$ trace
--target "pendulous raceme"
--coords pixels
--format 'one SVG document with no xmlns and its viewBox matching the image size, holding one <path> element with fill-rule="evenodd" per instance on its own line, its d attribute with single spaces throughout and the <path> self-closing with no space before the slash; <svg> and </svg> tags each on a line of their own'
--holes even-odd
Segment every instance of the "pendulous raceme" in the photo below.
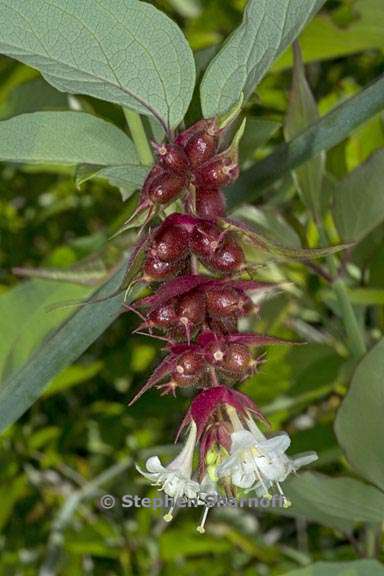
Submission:
<svg viewBox="0 0 384 576">
<path fill-rule="evenodd" d="M 141 280 L 153 286 L 152 294 L 135 302 L 132 307 L 143 320 L 137 330 L 166 340 L 165 356 L 146 383 L 130 402 L 135 403 L 148 389 L 157 388 L 164 394 L 176 395 L 178 390 L 187 388 L 193 391 L 194 397 L 180 427 L 179 433 L 188 427 L 186 442 L 176 458 L 164 467 L 156 455 L 146 460 L 146 470 L 137 467 L 139 472 L 175 500 L 174 504 L 164 518 L 171 521 L 178 499 L 189 499 L 206 506 L 198 531 L 203 532 L 208 510 L 207 496 L 240 494 L 251 491 L 258 496 L 271 499 L 273 490 L 282 497 L 284 507 L 290 504 L 283 494 L 281 484 L 290 473 L 317 459 L 315 452 L 289 459 L 286 453 L 291 441 L 285 432 L 267 438 L 255 421 L 266 421 L 260 410 L 249 397 L 234 388 L 255 372 L 266 359 L 259 347 L 287 342 L 267 335 L 239 332 L 238 323 L 241 318 L 259 313 L 260 305 L 253 304 L 252 295 L 257 294 L 258 300 L 274 288 L 272 284 L 249 279 L 246 275 L 248 268 L 242 244 L 242 230 L 225 218 L 225 203 L 223 189 L 235 181 L 239 174 L 237 142 L 222 150 L 225 130 L 216 119 L 203 119 L 178 134 L 172 142 L 154 146 L 157 160 L 148 175 L 139 196 L 139 204 L 133 218 L 142 213 L 145 217 L 143 229 L 155 217 L 161 220 L 141 242 L 145 255 Z M 161 217 L 164 209 L 178 200 L 184 209 Z M 194 470 L 194 455 L 198 445 L 199 465 Z"/>
</svg>

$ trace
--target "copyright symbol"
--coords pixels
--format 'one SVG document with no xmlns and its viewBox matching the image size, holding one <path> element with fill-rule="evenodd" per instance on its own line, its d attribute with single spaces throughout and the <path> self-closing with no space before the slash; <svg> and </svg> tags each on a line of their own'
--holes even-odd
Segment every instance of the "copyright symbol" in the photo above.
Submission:
<svg viewBox="0 0 384 576">
<path fill-rule="evenodd" d="M 100 497 L 99 504 L 102 509 L 112 509 L 115 505 L 116 501 L 114 496 L 108 494 L 104 494 L 101 498 Z"/>
</svg>

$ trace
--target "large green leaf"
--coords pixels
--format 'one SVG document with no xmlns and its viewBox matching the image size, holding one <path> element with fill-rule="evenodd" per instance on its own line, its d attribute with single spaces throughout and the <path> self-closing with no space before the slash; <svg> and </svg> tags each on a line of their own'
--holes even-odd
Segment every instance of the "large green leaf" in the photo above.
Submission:
<svg viewBox="0 0 384 576">
<path fill-rule="evenodd" d="M 357 561 L 343 562 L 318 562 L 301 569 L 295 570 L 284 574 L 283 576 L 384 576 L 384 566 L 375 560 L 355 560 Z"/>
<path fill-rule="evenodd" d="M 87 164 L 96 164 L 104 166 L 115 166 L 123 164 L 139 164 L 134 145 L 127 135 L 114 125 L 87 113 L 66 111 L 68 112 L 38 112 L 20 115 L 10 119 L 0 122 L 0 161 L 41 164 L 62 164 L 66 165 Z"/>
<path fill-rule="evenodd" d="M 219 52 L 211 62 L 206 71 L 201 86 L 201 101 L 204 116 L 209 117 L 224 113 L 239 100 L 242 91 L 247 99 L 251 94 L 274 60 L 297 36 L 308 21 L 319 9 L 326 0 L 277 0 L 273 2 L 269 0 L 250 0 L 246 8 L 242 23 L 230 37 Z"/>
<path fill-rule="evenodd" d="M 290 479 L 284 484 L 284 490 L 293 504 L 292 512 L 321 522 L 324 515 L 329 516 L 337 520 L 353 522 L 366 522 L 379 523 L 384 521 L 384 494 L 374 487 L 354 479 L 346 477 L 336 478 L 331 478 L 322 474 L 306 472 Z"/>
<path fill-rule="evenodd" d="M 352 7 L 354 19 L 345 26 L 338 26 L 329 14 L 325 13 L 317 16 L 308 24 L 300 37 L 300 42 L 303 52 L 304 61 L 309 62 L 341 57 L 365 50 L 384 47 L 383 29 L 384 25 L 384 3 L 380 0 L 354 0 Z M 281 70 L 291 65 L 292 61 L 291 54 L 287 51 L 277 60 L 272 70 Z"/>
<path fill-rule="evenodd" d="M 350 389 L 340 408 L 336 418 L 335 429 L 337 437 L 351 464 L 363 477 L 369 480 L 384 491 L 384 415 L 384 339 L 382 339 L 364 358 L 355 371 Z"/>
<path fill-rule="evenodd" d="M 40 396 L 46 384 L 59 372 L 78 358 L 106 329 L 118 316 L 122 308 L 122 294 L 101 302 L 81 307 L 74 312 L 51 336 L 47 338 L 25 363 L 6 380 L 2 382 L 0 389 L 0 431 L 15 421 Z M 103 298 L 114 293 L 119 287 L 126 272 L 124 268 L 119 271 L 95 293 L 95 299 Z"/>
<path fill-rule="evenodd" d="M 164 14 L 148 3 L 134 0 L 81 0 L 12 0 L 0 0 L 0 52 L 19 60 L 39 70 L 48 82 L 61 91 L 78 94 L 85 94 L 132 108 L 141 113 L 154 115 L 166 126 L 175 126 L 183 119 L 193 92 L 195 77 L 195 68 L 192 53 L 180 29 Z"/>
<path fill-rule="evenodd" d="M 23 363 L 30 355 L 36 346 L 40 344 L 46 335 L 66 319 L 71 313 L 70 309 L 64 308 L 48 311 L 47 306 L 69 299 L 78 299 L 85 298 L 89 293 L 90 289 L 79 285 L 60 282 L 35 280 L 25 282 L 9 290 L 0 297 L 0 332 L 7 336 L 0 339 L 0 381 L 4 381 L 5 375 L 13 371 Z"/>
<path fill-rule="evenodd" d="M 274 182 L 279 179 L 289 171 L 295 169 L 309 159 L 341 142 L 357 127 L 372 116 L 384 108 L 384 76 L 381 76 L 373 83 L 355 96 L 344 102 L 309 127 L 288 143 L 279 145 L 271 155 L 257 163 L 251 168 L 243 172 L 237 182 L 227 190 L 228 205 L 231 206 L 257 198 L 260 194 Z"/>
<path fill-rule="evenodd" d="M 293 47 L 294 57 L 293 77 L 288 109 L 285 121 L 285 127 L 284 131 L 286 140 L 291 140 L 306 128 L 318 120 L 319 116 L 316 103 L 306 78 L 299 45 L 296 42 Z M 319 155 L 315 156 L 296 169 L 293 173 L 294 179 L 298 190 L 304 202 L 313 214 L 319 214 L 321 209 L 321 193 L 324 170 L 324 154 L 320 153 Z"/>
<path fill-rule="evenodd" d="M 363 164 L 350 173 L 343 181 L 334 186 L 334 202 L 333 213 L 338 231 L 343 239 L 350 241 L 360 241 L 379 224 L 384 221 L 384 196 L 383 192 L 384 172 L 384 149 L 374 154 Z"/>
</svg>

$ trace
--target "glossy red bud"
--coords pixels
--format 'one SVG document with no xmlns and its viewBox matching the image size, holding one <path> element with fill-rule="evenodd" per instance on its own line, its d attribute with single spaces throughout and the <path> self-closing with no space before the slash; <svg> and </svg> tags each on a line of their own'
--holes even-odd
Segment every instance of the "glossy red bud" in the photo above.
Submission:
<svg viewBox="0 0 384 576">
<path fill-rule="evenodd" d="M 196 290 L 187 293 L 179 298 L 177 303 L 176 308 L 180 323 L 184 325 L 188 325 L 194 327 L 204 322 L 206 314 L 206 304 L 205 295 L 201 292 Z"/>
<path fill-rule="evenodd" d="M 159 157 L 159 161 L 162 166 L 172 172 L 185 176 L 190 168 L 190 163 L 188 158 L 185 152 L 182 147 L 176 144 L 164 144 L 160 146 L 156 145 L 156 149 Z"/>
<path fill-rule="evenodd" d="M 158 308 L 150 313 L 148 317 L 148 322 L 149 326 L 161 329 L 167 329 L 175 326 L 178 321 L 178 315 L 176 311 L 175 304 L 174 302 L 169 302 L 162 305 Z"/>
<path fill-rule="evenodd" d="M 155 164 L 151 169 L 148 174 L 145 180 L 142 188 L 140 194 L 139 203 L 143 203 L 144 201 L 149 199 L 149 191 L 153 184 L 159 177 L 163 176 L 167 173 L 163 167 L 159 164 Z"/>
<path fill-rule="evenodd" d="M 218 144 L 218 138 L 216 134 L 212 134 L 208 131 L 201 131 L 191 137 L 185 147 L 185 152 L 191 164 L 192 168 L 197 168 L 213 157 L 216 152 Z"/>
<path fill-rule="evenodd" d="M 254 364 L 254 359 L 253 361 L 252 355 L 248 347 L 242 344 L 235 343 L 227 346 L 222 364 L 222 369 L 234 375 L 238 376 L 248 374 Z"/>
<path fill-rule="evenodd" d="M 174 226 L 170 226 L 163 229 L 162 228 L 156 236 L 151 248 L 151 254 L 161 260 L 168 262 L 176 262 L 187 255 L 189 247 L 189 236 L 186 230 L 180 227 Z"/>
<path fill-rule="evenodd" d="M 205 368 L 205 362 L 203 356 L 198 352 L 192 350 L 181 355 L 173 372 L 172 377 L 180 386 L 187 386 L 195 384 L 202 376 Z"/>
<path fill-rule="evenodd" d="M 216 156 L 201 166 L 195 174 L 195 182 L 198 187 L 207 188 L 218 188 L 227 186 L 234 182 L 239 177 L 239 168 L 238 164 L 228 157 L 222 156 Z"/>
<path fill-rule="evenodd" d="M 202 132 L 206 132 L 212 135 L 219 134 L 220 130 L 217 124 L 216 119 L 203 119 L 197 122 L 191 126 L 187 129 L 178 134 L 174 142 L 184 148 L 185 148 L 188 143 L 192 137 Z"/>
<path fill-rule="evenodd" d="M 167 204 L 178 197 L 186 186 L 187 181 L 186 177 L 165 171 L 155 178 L 154 178 L 148 188 L 148 195 L 150 200 L 155 204 Z"/>
<path fill-rule="evenodd" d="M 219 218 L 225 216 L 225 198 L 221 190 L 214 188 L 210 189 L 196 188 L 196 212 L 198 216 L 202 218 L 213 219 Z"/>
<path fill-rule="evenodd" d="M 211 365 L 215 367 L 220 367 L 224 359 L 225 353 L 225 344 L 219 341 L 215 341 L 217 342 L 213 342 L 205 347 L 205 355 L 207 362 Z"/>
<path fill-rule="evenodd" d="M 143 280 L 147 282 L 156 281 L 162 281 L 173 277 L 180 269 L 179 262 L 166 262 L 159 259 L 149 254 L 145 262 Z"/>
<path fill-rule="evenodd" d="M 244 254 L 242 248 L 234 241 L 230 240 L 226 242 L 213 254 L 208 263 L 208 267 L 223 274 L 231 274 L 241 269 L 245 260 Z"/>
<path fill-rule="evenodd" d="M 212 318 L 220 320 L 223 318 L 227 318 L 239 315 L 239 303 L 240 299 L 239 294 L 235 289 L 229 288 L 215 288 L 207 289 L 206 292 L 207 312 Z"/>
<path fill-rule="evenodd" d="M 216 225 L 209 222 L 205 222 L 203 221 L 195 226 L 190 238 L 190 249 L 198 256 L 204 258 L 208 258 L 212 257 L 218 248 L 222 237 L 222 231 Z"/>
</svg>

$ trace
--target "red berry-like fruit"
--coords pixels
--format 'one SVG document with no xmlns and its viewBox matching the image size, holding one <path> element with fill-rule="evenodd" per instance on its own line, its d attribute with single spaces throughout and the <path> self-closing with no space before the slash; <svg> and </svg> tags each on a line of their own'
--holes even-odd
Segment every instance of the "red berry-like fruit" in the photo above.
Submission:
<svg viewBox="0 0 384 576">
<path fill-rule="evenodd" d="M 195 174 L 195 179 L 197 187 L 210 188 L 218 188 L 227 186 L 234 182 L 239 177 L 239 168 L 238 164 L 228 157 L 222 156 L 216 156 L 201 166 Z"/>
<path fill-rule="evenodd" d="M 220 247 L 217 250 L 208 261 L 208 266 L 214 270 L 223 274 L 231 274 L 240 270 L 244 263 L 245 257 L 242 248 L 234 241 L 228 240 Z"/>
<path fill-rule="evenodd" d="M 196 168 L 213 157 L 216 152 L 218 143 L 218 138 L 215 133 L 211 133 L 209 131 L 202 131 L 192 136 L 187 143 L 185 147 L 185 152 L 191 164 L 192 168 Z"/>
<path fill-rule="evenodd" d="M 222 235 L 222 231 L 214 223 L 203 221 L 195 226 L 191 235 L 190 242 L 190 248 L 196 255 L 202 258 L 211 258 L 215 253 L 219 246 Z"/>
<path fill-rule="evenodd" d="M 148 174 L 146 178 L 140 193 L 140 197 L 139 199 L 140 203 L 144 202 L 144 201 L 149 199 L 149 190 L 151 189 L 153 182 L 159 178 L 159 177 L 163 176 L 167 173 L 161 165 L 155 164 L 151 169 Z"/>
<path fill-rule="evenodd" d="M 216 119 L 203 119 L 197 122 L 191 126 L 187 129 L 183 131 L 176 137 L 175 142 L 177 144 L 184 148 L 185 148 L 188 143 L 192 137 L 200 133 L 205 132 L 212 134 L 219 134 L 220 130 L 217 124 Z"/>
<path fill-rule="evenodd" d="M 159 259 L 149 254 L 147 257 L 144 267 L 144 271 L 143 280 L 147 282 L 156 281 L 162 281 L 173 277 L 180 269 L 179 262 L 166 262 Z"/>
<path fill-rule="evenodd" d="M 224 355 L 224 358 L 221 366 L 223 370 L 237 376 L 243 376 L 249 373 L 254 363 L 251 352 L 248 347 L 242 344 L 234 343 L 228 345 Z"/>
<path fill-rule="evenodd" d="M 199 352 L 191 351 L 183 354 L 178 360 L 172 375 L 173 380 L 176 381 L 179 386 L 189 386 L 195 384 L 202 377 L 205 367 L 205 362 L 203 356 Z"/>
<path fill-rule="evenodd" d="M 224 195 L 221 190 L 214 188 L 210 189 L 196 188 L 196 212 L 198 216 L 202 218 L 213 219 L 219 218 L 225 216 L 225 200 Z"/>
<path fill-rule="evenodd" d="M 190 168 L 190 163 L 186 153 L 185 152 L 182 147 L 176 144 L 164 144 L 156 147 L 159 157 L 159 161 L 162 166 L 170 171 L 184 176 Z"/>
<path fill-rule="evenodd" d="M 193 328 L 203 323 L 206 315 L 206 303 L 205 296 L 201 291 L 193 290 L 182 296 L 178 300 L 176 308 L 180 324 Z"/>
<path fill-rule="evenodd" d="M 149 314 L 147 322 L 148 326 L 164 330 L 166 330 L 176 325 L 178 321 L 178 315 L 175 306 L 175 302 L 170 302 L 160 306 Z"/>
<path fill-rule="evenodd" d="M 239 317 L 239 305 L 240 299 L 239 294 L 235 289 L 228 287 L 222 288 L 210 288 L 206 290 L 207 311 L 211 318 L 219 320 L 226 318 L 235 317 Z"/>
<path fill-rule="evenodd" d="M 150 200 L 155 204 L 167 204 L 178 197 L 183 190 L 187 182 L 186 176 L 179 175 L 165 171 L 151 181 L 148 191 L 148 195 Z"/>
<path fill-rule="evenodd" d="M 175 262 L 186 256 L 189 248 L 188 244 L 189 238 L 187 231 L 183 228 L 175 226 L 169 226 L 162 230 L 157 234 L 151 248 L 151 254 L 161 260 L 168 262 Z"/>
<path fill-rule="evenodd" d="M 217 368 L 221 366 L 224 359 L 225 353 L 225 345 L 219 341 L 215 341 L 207 345 L 205 349 L 205 356 L 208 363 L 213 366 Z"/>
</svg>

